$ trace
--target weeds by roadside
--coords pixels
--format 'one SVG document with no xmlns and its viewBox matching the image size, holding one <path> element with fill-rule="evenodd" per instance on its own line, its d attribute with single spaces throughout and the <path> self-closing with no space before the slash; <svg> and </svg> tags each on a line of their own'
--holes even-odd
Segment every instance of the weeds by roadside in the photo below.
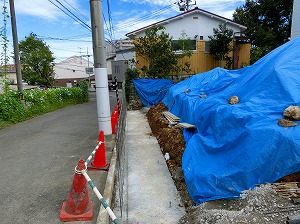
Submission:
<svg viewBox="0 0 300 224">
<path fill-rule="evenodd" d="M 22 101 L 20 98 L 20 92 L 15 90 L 9 90 L 4 94 L 0 94 L 0 129 L 4 128 L 10 125 L 27 120 L 33 117 L 49 112 L 71 105 L 83 103 L 88 102 L 89 98 L 87 86 L 83 81 L 78 88 L 68 88 L 64 87 L 60 88 L 45 90 L 24 90 L 23 97 Z"/>
</svg>

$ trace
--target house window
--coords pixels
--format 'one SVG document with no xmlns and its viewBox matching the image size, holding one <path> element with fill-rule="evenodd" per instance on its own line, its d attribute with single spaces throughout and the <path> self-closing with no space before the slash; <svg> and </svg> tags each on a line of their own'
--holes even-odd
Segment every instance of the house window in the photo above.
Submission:
<svg viewBox="0 0 300 224">
<path fill-rule="evenodd" d="M 196 50 L 196 40 L 192 40 L 186 39 L 188 40 L 172 40 L 171 47 L 172 47 L 172 51 L 176 51 L 189 50 Z"/>
<path fill-rule="evenodd" d="M 210 41 L 205 41 L 205 47 L 204 51 L 206 52 L 210 52 Z"/>
<path fill-rule="evenodd" d="M 202 40 L 203 40 L 203 36 L 200 36 L 199 39 Z"/>
<path fill-rule="evenodd" d="M 117 65 L 115 67 L 115 74 L 120 74 L 120 67 L 121 66 Z"/>
</svg>

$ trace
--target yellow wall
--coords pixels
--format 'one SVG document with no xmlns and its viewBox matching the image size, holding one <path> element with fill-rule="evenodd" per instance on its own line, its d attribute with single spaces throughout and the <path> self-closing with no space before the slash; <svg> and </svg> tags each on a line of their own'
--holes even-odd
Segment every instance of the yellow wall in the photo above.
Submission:
<svg viewBox="0 0 300 224">
<path fill-rule="evenodd" d="M 239 44 L 238 47 L 238 53 L 239 57 L 238 64 L 238 68 L 241 68 L 243 64 L 246 65 L 250 65 L 250 50 L 251 44 L 249 43 L 245 43 L 247 44 Z"/>
<path fill-rule="evenodd" d="M 225 67 L 225 63 L 224 61 L 220 62 L 215 60 L 212 55 L 209 54 L 209 52 L 205 52 L 205 43 L 203 40 L 199 40 L 198 42 L 197 40 L 197 50 L 193 52 L 192 56 L 190 58 L 186 57 L 183 58 L 179 60 L 178 64 L 181 65 L 188 61 L 191 63 L 191 67 L 192 71 L 191 74 L 195 74 L 205 72 L 217 67 Z M 237 53 L 238 59 L 237 64 L 237 68 L 241 68 L 242 63 L 249 65 L 250 63 L 250 43 L 245 43 L 247 44 L 239 44 L 237 47 Z M 145 59 L 143 59 L 140 55 L 136 55 L 136 59 L 138 63 L 136 67 L 139 69 L 143 66 L 148 64 Z M 231 52 L 228 56 L 232 57 L 233 53 Z"/>
</svg>

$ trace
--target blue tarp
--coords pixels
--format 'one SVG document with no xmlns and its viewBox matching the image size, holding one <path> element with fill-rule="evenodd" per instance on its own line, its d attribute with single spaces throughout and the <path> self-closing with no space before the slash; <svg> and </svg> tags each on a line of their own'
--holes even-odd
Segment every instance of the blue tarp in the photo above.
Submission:
<svg viewBox="0 0 300 224">
<path fill-rule="evenodd" d="M 278 125 L 278 119 L 283 117 L 283 111 L 290 105 L 300 106 L 300 37 L 276 49 L 251 66 L 242 69 L 229 71 L 221 68 L 217 68 L 205 73 L 198 74 L 171 87 L 163 100 L 170 112 L 180 117 L 181 121 L 196 125 L 197 129 L 196 134 L 185 133 L 186 147 L 182 160 L 182 168 L 189 193 L 196 204 L 211 200 L 226 198 L 237 198 L 243 190 L 250 189 L 261 183 L 273 182 L 284 176 L 300 170 L 300 126 L 285 128 Z M 234 95 L 238 96 L 240 102 L 234 105 L 228 104 L 228 99 Z"/>
<path fill-rule="evenodd" d="M 166 93 L 173 84 L 173 81 L 168 79 L 149 79 L 142 78 L 138 79 L 134 79 L 133 82 L 136 90 L 144 106 L 149 107 L 153 105 L 158 104 L 164 97 Z"/>
</svg>

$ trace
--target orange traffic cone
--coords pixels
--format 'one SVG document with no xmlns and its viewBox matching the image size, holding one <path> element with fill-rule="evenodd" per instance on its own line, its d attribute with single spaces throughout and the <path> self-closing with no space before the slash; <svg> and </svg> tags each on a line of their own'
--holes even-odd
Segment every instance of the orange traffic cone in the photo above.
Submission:
<svg viewBox="0 0 300 224">
<path fill-rule="evenodd" d="M 111 116 L 111 120 L 112 134 L 116 134 L 116 126 L 118 122 L 117 113 L 116 111 L 113 111 Z"/>
<path fill-rule="evenodd" d="M 115 108 L 114 112 L 116 112 L 116 116 L 118 119 L 119 115 L 119 108 L 118 103 Z"/>
<path fill-rule="evenodd" d="M 104 131 L 101 130 L 99 134 L 98 141 L 99 142 L 101 141 L 102 143 L 97 150 L 94 156 L 94 161 L 89 165 L 88 166 L 88 170 L 107 170 L 109 169 L 109 165 L 106 161 L 105 151 L 104 136 Z"/>
<path fill-rule="evenodd" d="M 86 182 L 87 182 L 85 178 L 82 174 L 75 173 L 74 176 L 72 186 L 69 193 L 67 200 L 67 201 L 63 202 L 63 203 L 60 215 L 60 220 L 64 222 L 79 221 L 83 221 L 92 220 L 92 203 L 93 202 L 89 201 L 88 190 L 86 187 Z M 85 169 L 85 161 L 81 159 L 78 163 L 76 170 L 81 171 Z"/>
</svg>

